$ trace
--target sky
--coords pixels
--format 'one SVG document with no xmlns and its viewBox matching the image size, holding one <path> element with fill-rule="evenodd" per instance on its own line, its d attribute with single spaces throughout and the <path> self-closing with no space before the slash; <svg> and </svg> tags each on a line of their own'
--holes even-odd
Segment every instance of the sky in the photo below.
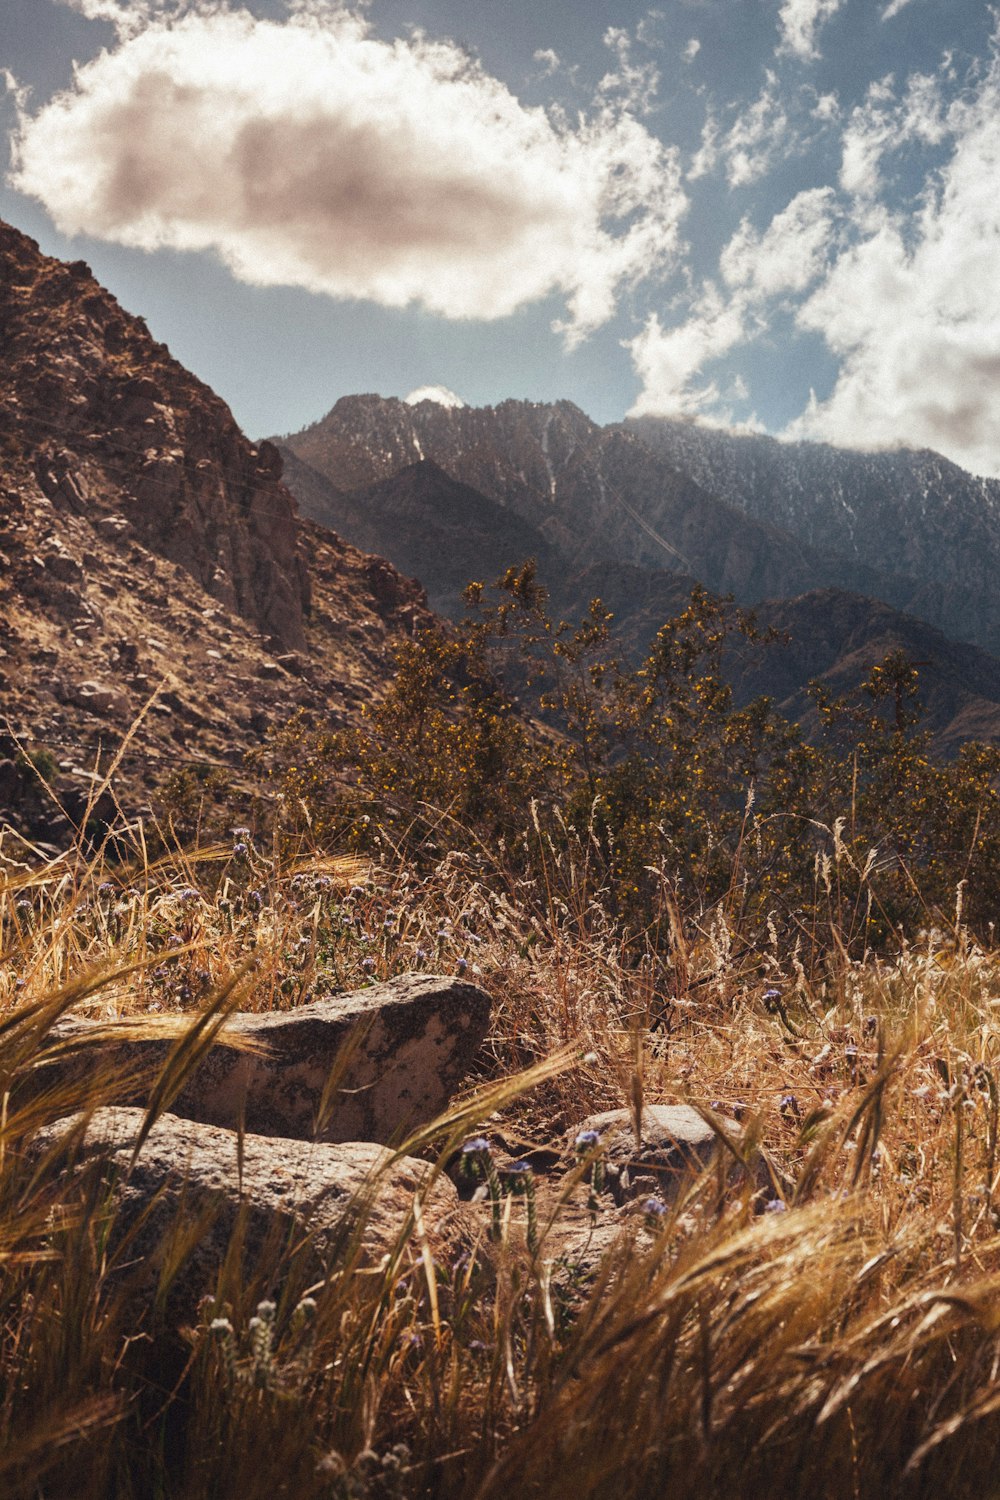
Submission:
<svg viewBox="0 0 1000 1500">
<path fill-rule="evenodd" d="M 297 431 L 353 391 L 405 397 L 426 389 L 479 406 L 509 398 L 574 401 L 601 423 L 647 412 L 859 448 L 932 447 L 975 473 L 1000 476 L 1000 6 L 970 0 L 518 0 L 0 0 L 0 119 L 7 142 L 0 215 L 36 238 L 47 253 L 88 261 L 98 278 L 227 401 L 250 436 Z"/>
</svg>

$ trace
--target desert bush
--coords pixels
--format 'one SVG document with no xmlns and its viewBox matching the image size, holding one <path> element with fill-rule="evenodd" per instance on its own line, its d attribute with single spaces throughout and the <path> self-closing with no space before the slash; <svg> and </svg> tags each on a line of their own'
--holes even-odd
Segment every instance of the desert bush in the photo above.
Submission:
<svg viewBox="0 0 1000 1500">
<path fill-rule="evenodd" d="M 546 857 L 585 837 L 593 897 L 624 922 L 638 952 L 667 932 L 670 906 L 705 921 L 718 911 L 761 944 L 775 925 L 819 957 L 837 940 L 856 953 L 889 947 L 921 927 L 953 924 L 959 890 L 964 920 L 987 938 L 1000 862 L 1000 753 L 971 744 L 951 764 L 933 758 L 920 723 L 917 670 L 897 653 L 886 658 L 852 694 L 834 700 L 817 684 L 812 691 L 822 734 L 811 744 L 764 699 L 737 707 L 726 679 L 726 652 L 735 636 L 750 650 L 757 635 L 752 618 L 696 588 L 685 611 L 663 625 L 642 664 L 632 668 L 615 657 L 607 613 L 598 600 L 575 628 L 549 618 L 546 596 L 530 566 L 505 574 L 491 603 L 479 585 L 469 589 L 470 619 L 462 628 L 430 630 L 401 647 L 394 685 L 359 728 L 330 733 L 300 717 L 274 736 L 255 761 L 303 827 L 366 847 L 376 823 L 414 855 L 427 842 L 433 854 L 449 821 L 485 849 L 500 848 L 526 878 L 544 881 Z"/>
</svg>

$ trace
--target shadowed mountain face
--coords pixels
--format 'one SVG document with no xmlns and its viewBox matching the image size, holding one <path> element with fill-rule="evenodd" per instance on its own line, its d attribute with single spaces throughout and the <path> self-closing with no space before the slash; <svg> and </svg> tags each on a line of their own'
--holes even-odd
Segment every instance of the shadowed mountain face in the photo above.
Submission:
<svg viewBox="0 0 1000 1500">
<path fill-rule="evenodd" d="M 42 255 L 33 241 L 0 223 L 0 700 L 11 731 L 0 750 L 0 816 L 15 816 L 19 782 L 10 761 L 17 744 L 48 749 L 60 766 L 58 792 L 71 806 L 89 785 L 98 746 L 114 745 L 155 690 L 160 689 L 131 743 L 121 785 L 133 793 L 189 758 L 239 764 L 244 750 L 302 705 L 343 719 L 384 689 L 393 672 L 392 645 L 428 615 L 422 591 L 382 559 L 370 557 L 299 517 L 272 444 L 253 445 L 241 434 L 225 404 L 187 371 L 99 286 L 82 263 L 67 265 Z"/>
<path fill-rule="evenodd" d="M 600 429 L 569 403 L 546 406 L 510 401 L 494 409 L 456 409 L 362 396 L 341 399 L 324 420 L 283 442 L 289 481 L 305 511 L 359 544 L 380 552 L 424 583 L 442 613 L 459 614 L 461 587 L 472 578 L 492 579 L 510 564 L 534 556 L 557 613 L 579 617 L 597 596 L 614 612 L 616 636 L 630 659 L 637 661 L 662 622 L 684 606 L 694 579 L 755 607 L 761 623 L 788 633 L 791 642 L 732 658 L 734 683 L 741 701 L 765 693 L 810 729 L 817 727 L 805 685 L 818 677 L 839 693 L 857 685 L 890 650 L 903 650 L 922 666 L 922 698 L 937 747 L 951 754 L 968 738 L 1000 740 L 1000 666 L 987 652 L 957 642 L 899 607 L 898 601 L 932 620 L 947 616 L 969 636 L 992 637 L 992 604 L 978 557 L 979 595 L 934 579 L 932 534 L 957 507 L 973 516 L 966 531 L 988 553 L 993 489 L 929 454 L 858 455 L 805 444 L 787 449 L 771 440 L 735 438 L 678 422 Z M 862 546 L 848 524 L 852 505 L 873 533 L 880 514 L 888 532 Z M 810 485 L 836 517 L 821 522 L 806 503 Z M 917 545 L 902 530 L 907 503 L 925 532 Z M 948 481 L 935 501 L 934 475 Z M 955 567 L 956 542 L 942 571 Z M 893 474 L 904 476 L 894 501 Z M 746 484 L 740 484 L 742 458 L 748 463 Z"/>
<path fill-rule="evenodd" d="M 391 537 L 393 562 L 403 572 L 425 581 L 430 604 L 437 612 L 454 615 L 459 608 L 463 589 L 472 580 L 491 582 L 512 563 L 534 556 L 546 578 L 562 570 L 559 555 L 540 531 L 511 510 L 448 475 L 429 459 L 405 466 L 389 478 L 347 493 L 338 491 L 288 449 L 282 451 L 286 464 L 285 475 L 305 513 L 321 524 L 351 539 L 354 545 L 375 552 Z"/>
</svg>

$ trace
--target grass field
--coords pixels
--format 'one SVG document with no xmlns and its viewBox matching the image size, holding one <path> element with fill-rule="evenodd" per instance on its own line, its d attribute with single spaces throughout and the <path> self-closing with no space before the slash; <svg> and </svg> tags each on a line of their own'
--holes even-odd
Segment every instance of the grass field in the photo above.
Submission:
<svg viewBox="0 0 1000 1500">
<path fill-rule="evenodd" d="M 721 905 L 701 920 L 677 917 L 668 943 L 638 958 L 577 867 L 551 862 L 548 881 L 525 882 L 476 845 L 414 864 L 375 831 L 369 855 L 277 847 L 239 829 L 230 841 L 153 859 L 139 838 L 113 861 L 81 845 L 46 863 L 5 843 L 0 984 L 2 1345 L 0 1491 L 9 1497 L 483 1497 L 994 1495 L 1000 1359 L 996 1044 L 1000 996 L 1000 958 L 953 925 L 903 941 L 891 956 L 854 958 L 834 940 L 808 972 L 795 952 L 745 944 Z M 442 1262 L 412 1234 L 379 1264 L 364 1260 L 354 1234 L 323 1281 L 306 1286 L 301 1247 L 246 1275 L 235 1245 L 213 1291 L 188 1321 L 171 1318 L 170 1285 L 184 1256 L 183 1235 L 164 1258 L 156 1296 L 136 1299 L 128 1251 L 98 1171 L 61 1175 L 57 1155 L 28 1149 L 39 1128 L 110 1096 L 97 1041 L 85 1084 L 40 1091 L 24 1083 L 62 1043 L 55 1025 L 65 1012 L 176 1032 L 173 1083 L 198 1059 L 194 1021 L 230 1008 L 271 1010 L 415 969 L 471 976 L 494 997 L 493 1028 L 474 1077 L 451 1115 L 409 1147 L 435 1161 L 475 1134 L 558 1147 L 578 1120 L 600 1108 L 689 1100 L 739 1124 L 747 1157 L 763 1141 L 779 1172 L 767 1212 L 744 1189 L 720 1198 L 716 1172 L 694 1182 L 655 1228 L 626 1226 L 611 1249 L 583 1265 L 561 1254 L 557 1211 L 582 1169 L 537 1181 L 557 1212 L 541 1216 L 537 1248 L 526 1245 L 524 1198 L 505 1204 L 498 1238 L 484 1209 L 462 1255 Z"/>
</svg>

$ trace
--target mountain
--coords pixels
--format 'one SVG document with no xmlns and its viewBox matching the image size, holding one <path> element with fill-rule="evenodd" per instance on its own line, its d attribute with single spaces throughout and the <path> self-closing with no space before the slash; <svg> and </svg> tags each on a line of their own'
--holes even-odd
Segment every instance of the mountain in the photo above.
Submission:
<svg viewBox="0 0 1000 1500">
<path fill-rule="evenodd" d="M 923 513 L 968 511 L 977 549 L 988 553 L 991 486 L 926 455 L 863 455 L 728 435 L 682 423 L 632 423 L 602 430 L 569 403 L 543 406 L 511 401 L 494 408 L 470 409 L 361 396 L 341 399 L 321 422 L 281 442 L 289 481 L 305 512 L 420 578 L 439 612 L 459 615 L 461 587 L 471 578 L 493 578 L 510 564 L 534 556 L 557 614 L 579 618 L 596 596 L 613 612 L 616 640 L 633 663 L 638 661 L 662 622 L 684 607 L 695 579 L 754 607 L 760 623 L 790 637 L 787 643 L 731 656 L 731 672 L 739 701 L 764 693 L 813 733 L 818 726 L 804 688 L 816 677 L 840 693 L 856 686 L 889 651 L 901 650 L 923 664 L 921 696 L 936 748 L 950 755 L 970 737 L 1000 742 L 1000 665 L 987 651 L 957 642 L 928 621 L 945 614 L 967 635 L 991 633 L 989 608 L 974 611 L 961 587 L 915 576 L 931 570 L 934 548 L 901 535 L 906 502 L 924 486 Z M 887 514 L 895 470 L 905 477 L 892 534 L 861 547 L 846 520 L 849 495 L 860 513 L 862 495 L 876 496 Z M 812 518 L 807 498 L 811 484 L 840 520 Z M 946 476 L 944 495 L 932 501 L 934 474 Z"/>
<path fill-rule="evenodd" d="M 708 491 L 753 518 L 784 529 L 801 544 L 866 564 L 882 576 L 874 593 L 958 637 L 1000 652 L 1000 593 L 995 585 L 1000 565 L 1000 481 L 972 476 L 941 456 L 928 450 L 861 453 L 817 443 L 785 443 L 764 435 L 734 434 L 688 421 L 646 417 L 621 425 L 662 460 L 680 468 Z"/>
<path fill-rule="evenodd" d="M 566 566 L 576 569 L 611 559 L 694 575 L 716 593 L 732 592 L 740 601 L 796 594 L 813 587 L 836 585 L 876 594 L 883 580 L 864 561 L 827 553 L 713 495 L 683 471 L 652 452 L 636 435 L 620 427 L 600 428 L 568 401 L 549 405 L 509 400 L 494 408 L 447 408 L 429 400 L 414 404 L 367 395 L 342 398 L 320 422 L 279 442 L 341 491 L 355 491 L 388 479 L 413 462 L 432 461 L 454 480 L 471 487 L 537 530 Z"/>
<path fill-rule="evenodd" d="M 347 718 L 391 680 L 393 644 L 429 616 L 423 592 L 381 558 L 369 556 L 302 518 L 281 478 L 281 456 L 271 444 L 250 444 L 221 400 L 186 370 L 96 282 L 82 261 L 67 265 L 42 255 L 33 240 L 0 223 L 0 652 L 0 817 L 18 822 L 19 812 L 44 800 L 16 762 L 21 750 L 45 750 L 58 763 L 57 792 L 70 811 L 81 808 L 101 748 L 116 744 L 155 690 L 160 689 L 129 747 L 119 784 L 134 798 L 184 760 L 238 764 L 245 749 L 302 705 Z M 60 814 L 41 812 L 35 831 L 60 831 Z"/>
<path fill-rule="evenodd" d="M 820 590 L 795 599 L 763 602 L 754 612 L 760 631 L 773 630 L 783 638 L 768 645 L 755 645 L 741 651 L 731 670 L 737 698 L 741 703 L 766 693 L 785 716 L 801 723 L 808 738 L 816 735 L 819 720 L 805 690 L 810 681 L 818 680 L 836 696 L 850 692 L 891 652 L 903 652 L 919 669 L 919 700 L 923 711 L 922 726 L 930 731 L 935 752 L 951 758 L 969 740 L 1000 743 L 1000 660 L 977 647 L 954 641 L 932 626 L 886 604 L 840 590 Z"/>
<path fill-rule="evenodd" d="M 970 739 L 1000 744 L 1000 660 L 978 648 L 952 640 L 933 627 L 886 604 L 842 590 L 823 589 L 785 600 L 762 601 L 752 612 L 761 637 L 773 632 L 776 639 L 743 644 L 738 637 L 727 653 L 726 672 L 739 706 L 766 695 L 782 715 L 801 724 L 808 739 L 819 737 L 819 719 L 805 689 L 815 679 L 836 696 L 850 694 L 890 652 L 901 652 L 919 666 L 921 726 L 929 731 L 935 752 L 949 759 Z M 596 596 L 612 611 L 614 637 L 633 664 L 639 660 L 662 623 L 686 608 L 694 579 L 610 562 L 564 579 L 553 590 L 553 606 L 569 618 L 580 618 Z"/>
</svg>

